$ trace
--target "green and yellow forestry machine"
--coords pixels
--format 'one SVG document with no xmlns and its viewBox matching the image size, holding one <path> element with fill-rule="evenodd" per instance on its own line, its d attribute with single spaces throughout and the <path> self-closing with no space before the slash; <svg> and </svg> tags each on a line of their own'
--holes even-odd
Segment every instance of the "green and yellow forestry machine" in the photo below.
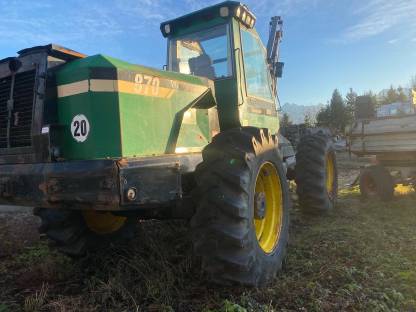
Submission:
<svg viewBox="0 0 416 312">
<path fill-rule="evenodd" d="M 287 175 L 295 178 L 301 206 L 310 212 L 326 211 L 334 205 L 337 193 L 337 177 L 335 153 L 328 141 L 318 135 L 304 137 L 297 150 L 296 168 L 289 148 L 279 149 L 277 102 L 277 78 L 281 76 L 283 64 L 278 61 L 278 49 L 282 36 L 282 20 L 278 17 L 272 18 L 268 48 L 264 47 L 254 27 L 256 19 L 246 6 L 234 1 L 227 1 L 161 24 L 162 35 L 168 39 L 167 71 L 130 64 L 104 55 L 87 56 L 55 45 L 40 46 L 19 51 L 18 56 L 0 60 L 0 204 L 35 206 L 35 214 L 41 218 L 40 232 L 49 237 L 61 251 L 77 257 L 113 239 L 128 239 L 133 235 L 137 219 L 157 219 L 184 218 L 190 220 L 195 253 L 201 257 L 203 268 L 212 281 L 225 284 L 264 285 L 273 278 L 282 265 L 288 240 L 290 200 Z"/>
</svg>

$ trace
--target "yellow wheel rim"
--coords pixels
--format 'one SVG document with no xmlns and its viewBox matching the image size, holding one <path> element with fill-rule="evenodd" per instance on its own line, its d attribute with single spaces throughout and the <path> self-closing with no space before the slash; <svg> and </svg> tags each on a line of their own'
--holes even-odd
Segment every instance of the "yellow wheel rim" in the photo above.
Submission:
<svg viewBox="0 0 416 312">
<path fill-rule="evenodd" d="M 271 162 L 266 162 L 261 167 L 256 179 L 254 205 L 254 223 L 257 240 L 264 252 L 271 253 L 276 246 L 279 240 L 282 227 L 283 213 L 283 195 L 280 179 L 275 167 Z"/>
<path fill-rule="evenodd" d="M 111 212 L 103 212 L 92 210 L 87 210 L 82 212 L 85 221 L 88 228 L 92 231 L 98 234 L 109 234 L 115 232 L 121 228 L 124 224 L 127 218 L 125 217 L 113 215 Z"/>
<path fill-rule="evenodd" d="M 335 173 L 335 167 L 333 155 L 329 154 L 328 154 L 326 158 L 326 187 L 327 191 L 330 196 L 333 196 L 334 189 Z"/>
</svg>

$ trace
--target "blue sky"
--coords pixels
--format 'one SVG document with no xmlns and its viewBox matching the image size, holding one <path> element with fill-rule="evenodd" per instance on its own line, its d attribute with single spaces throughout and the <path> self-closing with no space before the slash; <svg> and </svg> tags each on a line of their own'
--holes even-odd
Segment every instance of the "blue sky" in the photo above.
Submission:
<svg viewBox="0 0 416 312">
<path fill-rule="evenodd" d="M 286 62 L 284 76 L 280 83 L 280 98 L 283 103 L 288 102 L 306 105 L 324 103 L 329 99 L 334 88 L 339 88 L 344 95 L 351 86 L 360 93 L 370 89 L 377 91 L 393 85 L 408 86 L 411 76 L 416 74 L 416 0 L 246 0 L 246 4 L 257 15 L 257 28 L 263 39 L 267 40 L 268 23 L 271 15 L 282 15 L 285 22 L 282 49 L 282 61 Z M 52 0 L 34 1 L 0 0 L 0 12 L 2 19 L 0 26 L 0 58 L 11 56 L 23 48 L 52 42 L 89 54 L 102 53 L 135 63 L 161 68 L 165 63 L 166 43 L 159 30 L 159 22 L 220 1 L 178 0 Z"/>
</svg>

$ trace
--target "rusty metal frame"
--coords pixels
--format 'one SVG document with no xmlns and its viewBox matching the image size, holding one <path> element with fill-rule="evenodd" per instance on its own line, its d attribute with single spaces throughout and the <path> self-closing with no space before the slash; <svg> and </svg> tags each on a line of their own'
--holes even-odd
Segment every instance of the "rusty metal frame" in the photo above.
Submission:
<svg viewBox="0 0 416 312">
<path fill-rule="evenodd" d="M 202 156 L 199 152 L 190 154 L 180 154 L 141 158 L 132 158 L 115 160 L 107 159 L 41 163 L 35 164 L 6 164 L 1 166 L 0 177 L 0 204 L 63 209 L 88 209 L 114 211 L 129 211 L 140 210 L 148 212 L 159 207 L 181 206 L 184 199 L 190 195 L 183 191 L 182 182 L 183 175 L 193 173 L 197 164 L 202 161 Z M 138 196 L 133 200 L 128 200 L 126 195 L 129 188 L 135 188 Z"/>
</svg>

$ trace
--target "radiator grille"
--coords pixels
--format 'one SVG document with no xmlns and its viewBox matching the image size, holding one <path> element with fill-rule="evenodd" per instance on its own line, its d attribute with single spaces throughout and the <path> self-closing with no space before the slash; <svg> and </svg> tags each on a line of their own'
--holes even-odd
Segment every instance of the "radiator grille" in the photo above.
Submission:
<svg viewBox="0 0 416 312">
<path fill-rule="evenodd" d="M 16 74 L 13 93 L 14 107 L 11 114 L 10 131 L 10 147 L 24 147 L 31 146 L 31 133 L 34 97 L 35 77 L 35 70 L 25 72 Z M 0 79 L 0 148 L 7 148 L 7 139 L 8 113 L 7 102 L 10 96 L 11 81 L 11 77 Z"/>
<path fill-rule="evenodd" d="M 7 102 L 10 96 L 11 80 L 11 76 L 4 78 L 3 77 L 0 81 L 0 148 L 4 148 L 7 147 L 7 119 L 8 113 L 7 106 Z"/>
</svg>

